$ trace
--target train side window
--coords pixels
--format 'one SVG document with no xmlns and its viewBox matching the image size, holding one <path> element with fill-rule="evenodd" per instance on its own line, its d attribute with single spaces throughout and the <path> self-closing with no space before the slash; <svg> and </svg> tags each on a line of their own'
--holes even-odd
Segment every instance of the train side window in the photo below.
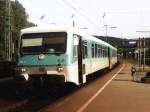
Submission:
<svg viewBox="0 0 150 112">
<path fill-rule="evenodd" d="M 114 49 L 113 57 L 115 57 L 115 51 Z"/>
<path fill-rule="evenodd" d="M 104 46 L 102 46 L 102 57 L 105 57 L 104 52 Z"/>
<path fill-rule="evenodd" d="M 118 53 L 114 50 L 113 49 L 112 56 L 113 57 L 115 57 L 117 54 Z"/>
<path fill-rule="evenodd" d="M 103 49 L 102 45 L 100 46 L 101 52 L 101 57 L 103 57 Z"/>
<path fill-rule="evenodd" d="M 74 45 L 73 48 L 73 57 L 77 57 L 77 46 Z"/>
<path fill-rule="evenodd" d="M 86 41 L 84 45 L 85 54 L 85 58 L 88 58 L 88 43 Z"/>
<path fill-rule="evenodd" d="M 101 58 L 102 54 L 101 56 L 101 44 L 99 50 L 100 50 L 100 54 L 99 54 Z"/>
<path fill-rule="evenodd" d="M 108 57 L 108 48 L 106 46 L 106 57 Z"/>
<path fill-rule="evenodd" d="M 105 46 L 103 46 L 103 57 L 105 57 Z"/>
<path fill-rule="evenodd" d="M 100 52 L 99 57 L 101 57 L 101 45 L 99 45 L 99 54 Z"/>
<path fill-rule="evenodd" d="M 107 58 L 109 55 L 109 47 L 107 47 Z"/>
<path fill-rule="evenodd" d="M 112 49 L 110 49 L 110 57 L 112 57 Z"/>
<path fill-rule="evenodd" d="M 106 57 L 106 47 L 104 45 L 104 57 Z"/>
<path fill-rule="evenodd" d="M 92 57 L 93 59 L 95 55 L 94 54 L 94 44 L 92 44 L 92 49 L 91 47 L 92 53 Z"/>
<path fill-rule="evenodd" d="M 79 42 L 79 36 L 74 34 L 73 37 L 73 57 L 77 57 L 77 50 Z"/>
<path fill-rule="evenodd" d="M 97 44 L 95 44 L 95 57 L 97 57 Z"/>
<path fill-rule="evenodd" d="M 107 57 L 107 47 L 105 47 L 105 57 Z"/>
<path fill-rule="evenodd" d="M 98 57 L 100 57 L 100 45 L 98 45 Z"/>
<path fill-rule="evenodd" d="M 88 56 L 87 41 L 83 41 L 82 43 L 83 49 L 83 53 L 82 51 L 83 55 L 83 59 L 87 58 Z"/>
</svg>

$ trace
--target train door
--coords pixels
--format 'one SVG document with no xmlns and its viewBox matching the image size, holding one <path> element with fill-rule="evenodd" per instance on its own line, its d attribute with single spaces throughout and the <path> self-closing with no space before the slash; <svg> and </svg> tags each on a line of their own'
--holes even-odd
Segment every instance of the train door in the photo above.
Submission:
<svg viewBox="0 0 150 112">
<path fill-rule="evenodd" d="M 82 49 L 82 40 L 80 36 L 79 40 L 78 51 L 78 69 L 79 79 L 79 83 L 82 84 L 83 82 L 83 70 L 84 72 L 83 67 L 84 69 L 83 62 Z"/>
<path fill-rule="evenodd" d="M 78 71 L 78 76 L 79 84 L 82 84 L 83 82 L 83 62 L 82 49 L 82 40 L 81 36 L 75 35 L 74 36 L 74 41 L 76 41 L 75 44 L 76 42 L 77 52 L 77 57 Z"/>
</svg>

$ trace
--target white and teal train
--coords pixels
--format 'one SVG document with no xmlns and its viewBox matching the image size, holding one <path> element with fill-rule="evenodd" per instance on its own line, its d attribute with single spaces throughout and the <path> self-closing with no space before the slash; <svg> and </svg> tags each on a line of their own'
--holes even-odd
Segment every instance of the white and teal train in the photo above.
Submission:
<svg viewBox="0 0 150 112">
<path fill-rule="evenodd" d="M 70 82 L 75 84 L 78 85 L 85 83 L 87 81 L 87 77 L 88 75 L 93 73 L 102 69 L 108 68 L 111 69 L 117 62 L 117 49 L 112 46 L 109 44 L 101 40 L 80 31 L 74 28 L 66 27 L 60 27 L 56 26 L 58 27 L 33 27 L 21 30 L 21 35 L 19 39 L 19 44 L 17 62 L 17 66 L 16 73 L 15 77 L 17 77 L 17 79 L 23 79 L 27 81 L 31 79 L 38 78 L 42 81 L 49 80 L 49 82 L 53 83 L 64 82 Z"/>
</svg>

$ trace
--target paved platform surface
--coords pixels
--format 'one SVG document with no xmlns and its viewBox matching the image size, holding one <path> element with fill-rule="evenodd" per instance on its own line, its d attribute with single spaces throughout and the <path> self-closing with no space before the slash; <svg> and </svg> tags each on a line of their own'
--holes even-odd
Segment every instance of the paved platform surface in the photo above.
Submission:
<svg viewBox="0 0 150 112">
<path fill-rule="evenodd" d="M 150 112 L 150 84 L 147 84 L 136 82 L 133 81 L 131 76 L 130 73 L 131 64 L 129 63 L 125 63 L 125 67 L 124 68 L 110 83 L 103 91 L 100 95 L 98 95 L 95 99 L 84 111 L 85 112 L 123 112 Z"/>
</svg>

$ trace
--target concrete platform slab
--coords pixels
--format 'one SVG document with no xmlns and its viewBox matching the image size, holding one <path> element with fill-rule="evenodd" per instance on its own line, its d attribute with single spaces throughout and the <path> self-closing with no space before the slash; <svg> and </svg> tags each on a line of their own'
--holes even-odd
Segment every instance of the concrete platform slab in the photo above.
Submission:
<svg viewBox="0 0 150 112">
<path fill-rule="evenodd" d="M 105 89 L 84 111 L 85 112 L 123 112 L 150 112 L 150 105 L 149 107 L 150 101 L 150 85 L 133 81 L 129 71 L 130 71 L 131 64 L 126 63 L 125 67 L 115 78 Z"/>
</svg>

